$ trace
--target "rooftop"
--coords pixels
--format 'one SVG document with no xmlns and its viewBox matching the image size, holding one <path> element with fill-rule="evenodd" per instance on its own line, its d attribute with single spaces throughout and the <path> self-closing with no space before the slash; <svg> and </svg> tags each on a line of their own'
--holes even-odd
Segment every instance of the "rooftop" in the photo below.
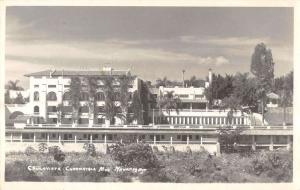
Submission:
<svg viewBox="0 0 300 190">
<path fill-rule="evenodd" d="M 63 76 L 103 76 L 113 76 L 130 75 L 130 71 L 128 70 L 115 70 L 111 68 L 102 68 L 104 69 L 100 71 L 94 70 L 48 70 L 37 72 L 32 73 L 24 75 L 24 76 L 28 77 L 33 76 L 50 76 L 54 77 Z"/>
</svg>

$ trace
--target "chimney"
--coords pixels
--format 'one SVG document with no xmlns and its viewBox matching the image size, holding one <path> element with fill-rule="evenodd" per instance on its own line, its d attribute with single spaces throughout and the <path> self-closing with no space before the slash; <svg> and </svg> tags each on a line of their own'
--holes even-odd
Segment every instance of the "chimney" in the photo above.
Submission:
<svg viewBox="0 0 300 190">
<path fill-rule="evenodd" d="M 211 86 L 212 80 L 212 70 L 213 69 L 209 68 L 208 77 L 208 81 Z"/>
</svg>

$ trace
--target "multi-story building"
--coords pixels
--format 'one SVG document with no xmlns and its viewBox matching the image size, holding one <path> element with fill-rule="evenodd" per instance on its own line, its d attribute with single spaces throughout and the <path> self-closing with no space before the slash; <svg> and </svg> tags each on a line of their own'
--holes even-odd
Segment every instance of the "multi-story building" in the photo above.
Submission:
<svg viewBox="0 0 300 190">
<path fill-rule="evenodd" d="M 95 120 L 94 114 L 89 114 L 89 95 L 87 91 L 82 91 L 80 95 L 80 103 L 78 124 L 103 124 L 107 123 L 104 113 L 104 107 L 105 101 L 103 89 L 104 85 L 103 81 L 107 77 L 112 77 L 115 79 L 113 83 L 113 88 L 116 89 L 120 88 L 120 83 L 118 79 L 122 76 L 130 76 L 132 80 L 128 86 L 129 93 L 140 90 L 140 80 L 135 76 L 131 76 L 130 71 L 115 70 L 111 68 L 103 68 L 103 71 L 87 71 L 49 70 L 24 75 L 30 78 L 30 84 L 29 89 L 30 93 L 29 97 L 30 101 L 28 105 L 30 112 L 28 113 L 36 118 L 43 118 L 43 121 L 34 120 L 35 123 L 41 123 L 56 124 L 58 123 L 59 111 L 63 113 L 60 124 L 72 124 L 72 106 L 70 103 L 70 86 L 72 77 L 97 77 L 96 107 L 94 111 L 97 116 Z M 120 118 L 115 118 L 115 124 L 121 124 Z M 119 107 L 121 103 L 115 101 L 116 106 Z M 82 86 L 88 86 L 82 80 Z M 119 93 L 117 89 L 115 94 Z"/>
<path fill-rule="evenodd" d="M 292 127 L 284 126 L 253 126 L 252 117 L 250 114 L 244 113 L 238 111 L 234 113 L 232 118 L 228 118 L 228 110 L 216 110 L 208 109 L 207 104 L 208 102 L 204 94 L 205 89 L 212 83 L 211 71 L 209 71 L 209 81 L 206 82 L 204 87 L 161 87 L 147 90 L 151 93 L 144 101 L 149 101 L 140 112 L 147 113 L 149 123 L 138 123 L 133 121 L 129 124 L 124 124 L 120 118 L 115 117 L 114 122 L 106 119 L 104 110 L 105 104 L 105 96 L 103 92 L 104 81 L 106 77 L 112 77 L 117 79 L 122 76 L 132 76 L 132 81 L 128 88 L 129 93 L 137 92 L 144 93 L 142 83 L 144 82 L 137 77 L 131 75 L 129 71 L 120 71 L 109 68 L 105 68 L 101 71 L 83 71 L 49 70 L 25 75 L 30 78 L 29 97 L 30 100 L 28 104 L 22 106 L 14 105 L 6 105 L 6 109 L 12 113 L 18 111 L 22 111 L 24 115 L 16 118 L 14 127 L 6 127 L 6 134 L 7 142 L 28 142 L 67 143 L 73 144 L 86 142 L 102 144 L 113 143 L 120 141 L 128 137 L 133 138 L 137 141 L 144 141 L 151 144 L 168 146 L 169 145 L 175 145 L 181 147 L 190 146 L 193 150 L 203 147 L 212 152 L 219 152 L 220 143 L 219 145 L 218 132 L 219 128 L 230 124 L 234 129 L 239 127 L 243 129 L 242 136 L 239 146 L 242 146 L 254 149 L 261 148 L 266 148 L 273 149 L 279 147 L 284 147 L 291 148 L 292 140 Z M 97 83 L 96 108 L 92 113 L 89 105 L 89 94 L 83 90 L 80 95 L 80 102 L 78 123 L 74 123 L 72 117 L 73 111 L 69 92 L 71 77 L 97 77 Z M 180 99 L 181 105 L 178 111 L 174 110 L 158 109 L 155 105 L 155 100 L 167 92 L 171 92 Z M 117 89 L 121 86 L 116 79 L 113 88 Z M 116 107 L 120 107 L 120 103 L 117 98 L 114 103 Z"/>
</svg>

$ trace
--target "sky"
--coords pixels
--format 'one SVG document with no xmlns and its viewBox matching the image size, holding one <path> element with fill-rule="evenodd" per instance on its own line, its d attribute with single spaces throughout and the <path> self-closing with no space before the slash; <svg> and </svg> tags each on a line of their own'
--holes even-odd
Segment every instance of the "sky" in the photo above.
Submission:
<svg viewBox="0 0 300 190">
<path fill-rule="evenodd" d="M 6 9 L 6 37 L 5 62 L 6 80 L 21 80 L 20 85 L 27 88 L 30 81 L 23 75 L 48 69 L 93 70 L 99 70 L 105 66 L 120 70 L 130 69 L 132 74 L 138 75 L 142 79 L 154 81 L 165 76 L 169 79 L 181 81 L 182 77 L 182 70 L 185 69 L 185 78 L 187 79 L 194 75 L 198 78 L 206 78 L 209 67 L 217 74 L 234 74 L 238 72 L 250 72 L 251 57 L 257 44 L 264 42 L 272 51 L 275 67 L 275 76 L 281 76 L 293 69 L 293 8 L 224 8 L 192 7 L 29 7 L 23 7 L 13 6 Z"/>
</svg>

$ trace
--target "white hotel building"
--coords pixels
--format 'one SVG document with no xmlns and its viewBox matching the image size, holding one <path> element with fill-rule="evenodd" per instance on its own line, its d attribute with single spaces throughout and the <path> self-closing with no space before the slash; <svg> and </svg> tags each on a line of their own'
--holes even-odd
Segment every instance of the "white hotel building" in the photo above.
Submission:
<svg viewBox="0 0 300 190">
<path fill-rule="evenodd" d="M 160 111 L 153 108 L 149 99 L 149 104 L 143 108 L 148 114 L 150 122 L 139 125 L 134 122 L 128 125 L 124 125 L 120 119 L 116 118 L 114 124 L 110 125 L 105 118 L 103 109 L 105 104 L 103 91 L 99 90 L 97 96 L 97 111 L 91 114 L 86 106 L 87 102 L 87 95 L 83 92 L 81 98 L 79 120 L 77 124 L 72 124 L 72 109 L 69 103 L 69 99 L 68 90 L 70 86 L 70 78 L 73 76 L 81 76 L 86 77 L 90 76 L 105 77 L 109 75 L 117 78 L 123 75 L 130 75 L 130 71 L 121 71 L 110 68 L 103 68 L 103 71 L 69 71 L 65 70 L 59 71 L 53 71 L 49 70 L 25 75 L 30 78 L 29 97 L 29 103 L 25 105 L 6 105 L 6 120 L 16 112 L 22 113 L 14 119 L 14 126 L 6 126 L 6 142 L 11 144 L 21 142 L 26 143 L 44 142 L 56 144 L 66 143 L 69 144 L 84 143 L 88 142 L 98 144 L 116 143 L 126 137 L 131 137 L 138 141 L 144 141 L 151 144 L 159 146 L 171 146 L 175 145 L 182 148 L 188 146 L 197 151 L 201 146 L 211 152 L 220 152 L 220 146 L 218 136 L 218 129 L 229 124 L 235 127 L 243 127 L 242 138 L 239 146 L 255 149 L 266 148 L 270 149 L 286 147 L 290 149 L 292 145 L 293 129 L 289 126 L 254 126 L 252 115 L 248 115 L 247 113 L 235 112 L 232 120 L 228 120 L 227 114 L 229 110 L 214 110 L 208 109 L 207 105 L 208 101 L 204 95 L 205 88 L 207 88 L 212 81 L 211 72 L 209 72 L 209 80 L 204 87 L 197 88 L 193 87 L 163 87 L 153 90 L 149 97 L 156 97 L 169 91 L 173 91 L 174 95 L 180 98 L 182 106 L 178 113 L 174 110 L 168 112 L 165 110 Z M 133 80 L 128 91 L 132 92 L 136 91 L 140 92 L 142 80 L 133 75 Z M 58 120 L 59 115 L 58 110 L 58 105 L 63 105 L 62 113 L 64 112 L 60 123 Z M 99 87 L 104 86 L 100 79 L 98 82 Z M 161 122 L 161 113 L 165 122 Z M 118 88 L 118 82 L 113 85 Z M 114 103 L 118 106 L 118 100 Z M 96 113 L 96 120 L 93 118 Z"/>
</svg>

